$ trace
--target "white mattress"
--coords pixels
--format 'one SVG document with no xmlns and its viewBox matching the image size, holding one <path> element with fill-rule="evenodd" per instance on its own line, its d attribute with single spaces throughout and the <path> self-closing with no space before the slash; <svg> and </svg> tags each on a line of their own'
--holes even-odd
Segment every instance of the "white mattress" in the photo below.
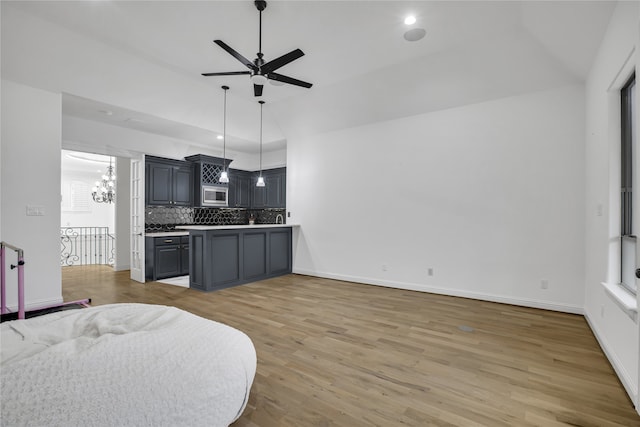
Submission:
<svg viewBox="0 0 640 427">
<path fill-rule="evenodd" d="M 227 426 L 240 416 L 246 405 L 256 369 L 256 354 L 252 342 L 247 335 L 231 327 L 199 317 L 173 307 L 138 304 L 115 304 L 61 312 L 35 318 L 2 323 L 0 340 L 1 420 L 3 426 Z"/>
</svg>

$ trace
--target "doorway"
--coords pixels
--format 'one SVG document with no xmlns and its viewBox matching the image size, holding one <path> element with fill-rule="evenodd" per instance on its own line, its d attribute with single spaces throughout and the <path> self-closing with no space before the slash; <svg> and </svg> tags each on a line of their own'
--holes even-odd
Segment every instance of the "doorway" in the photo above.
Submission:
<svg viewBox="0 0 640 427">
<path fill-rule="evenodd" d="M 128 218 L 129 197 L 128 190 L 128 159 L 124 159 L 92 153 L 66 150 L 61 151 L 61 222 L 60 226 L 61 266 L 67 267 L 96 264 L 110 265 L 116 270 L 128 270 L 128 245 L 123 247 L 122 243 L 127 243 L 129 231 Z M 115 198 L 102 197 L 102 189 L 105 185 L 115 192 Z M 116 178 L 108 177 L 114 184 L 103 184 L 103 179 L 107 174 L 110 166 Z M 125 222 L 122 221 L 121 211 L 125 212 Z"/>
</svg>

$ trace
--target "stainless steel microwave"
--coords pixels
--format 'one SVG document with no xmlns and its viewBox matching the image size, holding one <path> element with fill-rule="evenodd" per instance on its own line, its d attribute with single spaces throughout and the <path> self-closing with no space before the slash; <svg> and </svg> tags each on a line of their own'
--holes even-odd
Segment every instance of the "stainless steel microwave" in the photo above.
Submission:
<svg viewBox="0 0 640 427">
<path fill-rule="evenodd" d="M 202 206 L 219 207 L 228 207 L 228 188 L 221 186 L 212 186 L 202 185 L 202 193 L 201 202 Z"/>
</svg>

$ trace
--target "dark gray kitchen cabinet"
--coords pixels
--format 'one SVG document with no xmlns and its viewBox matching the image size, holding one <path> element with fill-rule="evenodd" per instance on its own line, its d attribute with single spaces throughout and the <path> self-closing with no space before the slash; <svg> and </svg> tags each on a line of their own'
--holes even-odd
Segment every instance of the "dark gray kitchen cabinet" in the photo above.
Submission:
<svg viewBox="0 0 640 427">
<path fill-rule="evenodd" d="M 232 160 L 198 154 L 185 157 L 185 161 L 192 162 L 194 173 L 193 178 L 194 196 L 194 207 L 205 207 L 202 198 L 202 187 L 205 186 L 227 187 L 230 183 L 221 183 L 220 180 L 221 175 L 225 168 Z"/>
<path fill-rule="evenodd" d="M 251 208 L 256 209 L 262 209 L 267 207 L 267 197 L 266 187 L 257 187 L 256 185 L 259 177 L 259 173 L 254 173 L 251 178 Z M 265 183 L 267 180 L 265 175 L 263 172 L 263 176 L 265 179 Z"/>
<path fill-rule="evenodd" d="M 191 166 L 187 165 L 177 167 L 173 169 L 174 174 L 173 179 L 173 205 L 180 206 L 192 206 L 193 202 L 193 175 Z"/>
<path fill-rule="evenodd" d="M 148 280 L 158 280 L 173 277 L 181 276 L 189 274 L 189 236 L 172 236 L 170 237 L 146 237 L 145 275 Z"/>
<path fill-rule="evenodd" d="M 286 208 L 286 171 L 282 170 L 277 170 L 269 175 L 270 186 L 266 186 L 267 192 L 267 207 L 272 208 Z"/>
<path fill-rule="evenodd" d="M 146 171 L 146 190 L 145 195 L 146 205 L 155 206 L 193 206 L 193 170 L 190 163 L 175 160 L 158 158 L 150 156 L 147 156 L 145 171 Z"/>
<path fill-rule="evenodd" d="M 181 249 L 180 251 L 181 261 L 180 276 L 189 275 L 189 258 L 190 254 L 189 249 L 189 236 L 182 236 L 181 239 Z"/>
<path fill-rule="evenodd" d="M 251 173 L 245 171 L 230 169 L 229 172 L 229 182 L 228 205 L 229 207 L 240 208 L 251 208 Z"/>
<path fill-rule="evenodd" d="M 260 172 L 254 172 L 252 176 L 252 196 L 251 207 L 256 209 L 269 208 L 286 208 L 286 168 L 278 168 L 274 169 L 264 170 L 262 173 L 265 183 L 265 187 L 257 187 L 256 185 Z"/>
<path fill-rule="evenodd" d="M 192 245 L 190 287 L 205 291 L 211 291 L 292 273 L 292 229 L 288 227 L 269 227 L 267 228 L 254 228 L 191 230 L 190 234 Z"/>
<path fill-rule="evenodd" d="M 161 279 L 178 276 L 181 270 L 180 265 L 181 260 L 180 255 L 180 247 L 179 243 L 174 245 L 160 245 L 155 247 L 155 267 L 154 271 L 156 280 Z"/>
</svg>

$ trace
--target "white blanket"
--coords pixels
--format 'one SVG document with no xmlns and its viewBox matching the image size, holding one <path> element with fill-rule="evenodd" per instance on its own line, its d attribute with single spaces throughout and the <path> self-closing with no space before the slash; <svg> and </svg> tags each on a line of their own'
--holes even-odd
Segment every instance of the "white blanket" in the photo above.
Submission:
<svg viewBox="0 0 640 427">
<path fill-rule="evenodd" d="M 252 343 L 247 335 L 231 327 L 199 317 L 173 307 L 138 304 L 114 304 L 55 313 L 30 319 L 2 323 L 0 330 L 1 419 L 4 426 L 227 426 L 240 416 L 246 405 L 256 369 L 256 354 Z"/>
</svg>

